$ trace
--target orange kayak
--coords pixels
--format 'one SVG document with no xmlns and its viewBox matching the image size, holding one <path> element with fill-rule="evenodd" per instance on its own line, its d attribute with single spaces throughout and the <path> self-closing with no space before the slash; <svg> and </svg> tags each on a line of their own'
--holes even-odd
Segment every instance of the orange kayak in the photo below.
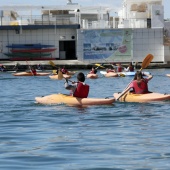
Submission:
<svg viewBox="0 0 170 170">
<path fill-rule="evenodd" d="M 137 94 L 129 93 L 129 92 L 125 94 L 119 99 L 119 101 L 126 102 L 146 102 L 157 101 L 161 101 L 170 100 L 170 94 L 153 93 L 141 94 Z M 120 93 L 114 93 L 113 96 L 117 99 L 120 95 Z"/>
<path fill-rule="evenodd" d="M 166 74 L 166 76 L 170 77 L 170 74 Z"/>
<path fill-rule="evenodd" d="M 96 74 L 87 74 L 87 78 L 94 79 L 98 78 L 98 75 Z"/>
<path fill-rule="evenodd" d="M 34 75 L 30 72 L 21 72 L 17 73 L 13 73 L 14 76 L 46 76 L 52 74 L 50 73 L 46 73 L 44 72 L 45 73 L 40 72 L 42 73 L 39 72 L 35 74 L 37 75 Z"/>
<path fill-rule="evenodd" d="M 96 105 L 107 105 L 111 104 L 116 100 L 113 98 L 108 99 L 102 98 L 79 98 L 68 95 L 60 94 L 52 94 L 47 96 L 41 97 L 36 97 L 35 99 L 37 103 L 44 104 L 64 104 L 72 106 L 79 106 Z"/>
</svg>

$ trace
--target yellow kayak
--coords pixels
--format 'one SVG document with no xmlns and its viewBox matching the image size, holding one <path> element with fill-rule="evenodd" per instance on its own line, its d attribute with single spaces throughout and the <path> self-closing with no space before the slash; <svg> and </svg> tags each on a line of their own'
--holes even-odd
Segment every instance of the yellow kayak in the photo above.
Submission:
<svg viewBox="0 0 170 170">
<path fill-rule="evenodd" d="M 111 104 L 116 100 L 113 98 L 108 99 L 102 98 L 79 98 L 68 95 L 60 94 L 52 94 L 47 96 L 41 97 L 36 97 L 35 99 L 37 103 L 44 104 L 64 104 L 74 106 L 79 106 L 96 105 L 106 105 Z"/>
<path fill-rule="evenodd" d="M 40 72 L 42 73 L 39 72 L 35 74 L 37 75 L 34 75 L 30 72 L 20 72 L 18 73 L 14 73 L 11 75 L 18 76 L 46 76 L 52 74 L 50 73 L 46 73 L 44 72 L 45 73 Z"/>
<path fill-rule="evenodd" d="M 146 102 L 157 101 L 161 101 L 170 100 L 170 94 L 153 93 L 141 94 L 134 94 L 129 92 L 125 94 L 119 99 L 119 101 L 126 102 Z M 116 98 L 118 98 L 120 95 L 120 93 L 115 93 L 112 95 Z"/>
</svg>

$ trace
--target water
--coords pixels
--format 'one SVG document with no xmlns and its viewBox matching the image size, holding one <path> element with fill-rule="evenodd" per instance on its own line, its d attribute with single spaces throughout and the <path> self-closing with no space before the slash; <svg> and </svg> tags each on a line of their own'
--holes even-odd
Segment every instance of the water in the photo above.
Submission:
<svg viewBox="0 0 170 170">
<path fill-rule="evenodd" d="M 98 170 L 129 170 L 133 169 L 138 170 L 168 170 L 170 166 L 170 115 L 169 111 L 170 107 L 170 102 L 138 103 L 122 103 L 118 102 L 108 106 L 92 106 L 84 108 L 78 107 L 71 107 L 64 105 L 42 105 L 36 104 L 34 98 L 37 96 L 43 96 L 54 93 L 68 93 L 63 84 L 64 80 L 51 80 L 48 76 L 44 77 L 15 77 L 8 73 L 0 73 L 1 94 L 0 105 L 0 169 L 5 170 L 11 169 L 42 170 Z M 90 92 L 89 97 L 111 97 L 114 92 L 122 91 L 132 79 L 132 77 L 116 78 L 105 78 L 101 76 L 95 80 L 87 79 L 86 81 L 90 86 Z M 154 77 L 149 84 L 149 90 L 162 93 L 170 93 L 169 85 L 170 79 L 164 75 L 170 73 L 170 69 L 160 69 L 158 70 L 145 70 L 152 73 Z M 80 70 L 87 74 L 89 70 Z M 72 79 L 75 80 L 75 75 Z"/>
</svg>

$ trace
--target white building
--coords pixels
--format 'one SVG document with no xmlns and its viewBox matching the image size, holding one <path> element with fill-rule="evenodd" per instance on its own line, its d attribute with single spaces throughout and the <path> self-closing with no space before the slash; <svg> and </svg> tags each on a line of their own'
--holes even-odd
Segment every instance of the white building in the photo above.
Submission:
<svg viewBox="0 0 170 170">
<path fill-rule="evenodd" d="M 21 60 L 25 60 L 29 58 L 34 59 L 45 59 L 80 60 L 88 63 L 93 62 L 103 62 L 114 61 L 118 62 L 143 61 L 143 58 L 149 53 L 154 54 L 154 62 L 166 62 L 170 61 L 170 53 L 169 49 L 170 43 L 169 33 L 170 23 L 164 21 L 164 8 L 162 4 L 162 0 L 123 0 L 122 8 L 118 13 L 118 17 L 110 16 L 111 9 L 104 7 L 97 6 L 83 7 L 79 4 L 68 1 L 67 5 L 63 6 L 1 6 L 0 18 L 0 59 Z M 38 55 L 32 55 L 31 46 L 35 45 L 37 44 L 53 46 L 56 50 L 47 55 L 41 51 Z M 28 47 L 30 51 L 29 55 L 25 55 L 24 50 L 28 52 Z M 24 45 L 26 47 L 20 47 Z"/>
</svg>

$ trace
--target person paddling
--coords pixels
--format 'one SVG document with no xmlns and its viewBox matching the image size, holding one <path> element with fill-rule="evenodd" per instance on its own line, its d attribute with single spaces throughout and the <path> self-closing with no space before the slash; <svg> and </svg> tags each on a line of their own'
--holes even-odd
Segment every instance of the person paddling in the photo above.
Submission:
<svg viewBox="0 0 170 170">
<path fill-rule="evenodd" d="M 87 98 L 89 93 L 89 85 L 85 84 L 85 75 L 81 72 L 77 74 L 77 82 L 72 82 L 72 85 L 68 84 L 68 80 L 66 79 L 64 80 L 66 80 L 64 84 L 65 84 L 65 89 L 69 90 L 71 91 L 71 95 L 75 97 L 83 98 Z"/>
<path fill-rule="evenodd" d="M 151 75 L 145 74 L 140 71 L 137 71 L 135 74 L 134 79 L 131 83 L 124 91 L 123 93 L 122 91 L 122 95 L 124 92 L 124 94 L 130 90 L 131 88 L 134 90 L 130 91 L 136 94 L 143 94 L 150 93 L 148 89 L 148 82 L 154 77 Z M 147 78 L 143 78 L 143 74 L 145 76 L 147 76 Z"/>
</svg>

